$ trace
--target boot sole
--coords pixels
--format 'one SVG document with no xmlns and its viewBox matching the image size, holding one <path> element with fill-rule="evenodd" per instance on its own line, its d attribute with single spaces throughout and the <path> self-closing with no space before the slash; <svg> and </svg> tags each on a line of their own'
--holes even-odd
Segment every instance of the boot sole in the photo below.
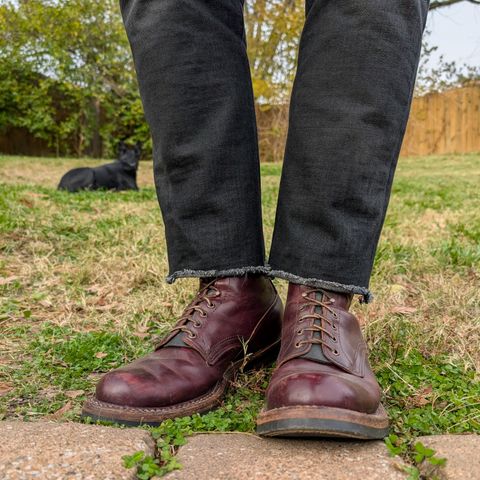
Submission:
<svg viewBox="0 0 480 480">
<path fill-rule="evenodd" d="M 250 368 L 257 368 L 272 363 L 277 357 L 280 346 L 280 339 L 276 342 L 250 356 L 247 360 L 242 359 L 233 363 L 226 371 L 222 380 L 206 393 L 191 400 L 166 407 L 137 408 L 137 407 L 124 406 L 103 402 L 95 398 L 91 398 L 85 402 L 81 414 L 81 418 L 89 418 L 95 421 L 106 421 L 128 426 L 138 426 L 142 425 L 159 426 L 164 420 L 174 418 L 192 415 L 196 413 L 204 413 L 218 407 L 235 375 L 243 366 Z"/>
<path fill-rule="evenodd" d="M 257 422 L 257 433 L 262 436 L 269 437 L 307 437 L 340 438 L 368 440 L 381 439 L 385 438 L 389 432 L 389 421 L 387 413 L 381 404 L 373 415 L 345 409 L 329 407 L 303 406 L 284 407 L 263 411 L 259 414 Z"/>
</svg>

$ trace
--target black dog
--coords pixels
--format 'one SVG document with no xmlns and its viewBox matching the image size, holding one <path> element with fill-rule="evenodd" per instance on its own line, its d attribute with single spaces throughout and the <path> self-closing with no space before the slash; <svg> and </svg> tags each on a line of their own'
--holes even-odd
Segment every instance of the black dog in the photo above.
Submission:
<svg viewBox="0 0 480 480">
<path fill-rule="evenodd" d="M 120 191 L 121 190 L 138 190 L 136 179 L 138 165 L 141 154 L 141 146 L 138 142 L 133 148 L 128 146 L 123 142 L 119 143 L 118 158 L 115 162 L 92 168 L 87 167 L 81 168 L 76 168 L 69 171 L 63 176 L 59 184 L 58 189 L 74 192 L 82 190 L 94 190 L 103 189 Z"/>
</svg>

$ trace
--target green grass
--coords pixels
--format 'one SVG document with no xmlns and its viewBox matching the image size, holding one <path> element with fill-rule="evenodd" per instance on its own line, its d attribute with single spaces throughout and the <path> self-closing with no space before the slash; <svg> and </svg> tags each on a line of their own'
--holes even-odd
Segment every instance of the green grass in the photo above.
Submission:
<svg viewBox="0 0 480 480">
<path fill-rule="evenodd" d="M 148 162 L 141 165 L 139 193 L 86 192 L 74 195 L 56 191 L 55 186 L 62 173 L 71 166 L 94 162 L 87 160 L 0 157 L 0 419 L 22 418 L 28 420 L 48 418 L 79 421 L 80 406 L 102 374 L 150 350 L 154 337 L 165 333 L 194 294 L 195 282 L 187 279 L 168 286 L 162 281 L 168 271 L 163 230 Z M 371 286 L 376 298 L 371 305 L 355 304 L 354 309 L 363 324 L 370 351 L 371 362 L 385 392 L 385 403 L 391 415 L 393 431 L 405 440 L 424 434 L 480 432 L 480 198 L 480 155 L 449 156 L 401 159 L 378 252 Z M 197 431 L 254 431 L 256 413 L 262 404 L 270 370 L 240 375 L 220 409 L 210 413 L 166 422 L 152 433 L 158 436 L 164 456 L 189 433 Z M 264 164 L 262 170 L 265 233 L 268 243 L 272 234 L 281 165 Z M 149 462 L 138 458 L 129 460 L 153 468 Z M 287 285 L 277 282 L 283 296 Z"/>
</svg>

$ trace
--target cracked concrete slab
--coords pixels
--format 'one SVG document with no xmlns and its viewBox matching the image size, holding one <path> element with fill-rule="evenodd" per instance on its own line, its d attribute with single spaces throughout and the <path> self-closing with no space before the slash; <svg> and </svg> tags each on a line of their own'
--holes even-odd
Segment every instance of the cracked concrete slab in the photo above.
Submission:
<svg viewBox="0 0 480 480">
<path fill-rule="evenodd" d="M 0 480 L 134 480 L 135 470 L 128 470 L 123 467 L 122 456 L 131 454 L 138 450 L 142 450 L 152 455 L 154 451 L 154 444 L 148 432 L 138 429 L 123 429 L 74 423 L 32 422 L 0 422 Z"/>
<path fill-rule="evenodd" d="M 189 438 L 187 444 L 179 449 L 177 458 L 183 466 L 182 470 L 172 472 L 163 478 L 170 480 L 185 480 L 189 479 L 202 480 L 267 480 L 271 479 L 306 480 L 318 479 L 327 480 L 356 480 L 364 478 L 370 480 L 402 480 L 408 477 L 401 469 L 401 460 L 390 457 L 384 443 L 380 441 L 368 442 L 286 439 L 265 439 L 249 434 L 201 434 Z"/>
<path fill-rule="evenodd" d="M 435 457 L 446 458 L 448 463 L 441 470 L 439 477 L 446 480 L 480 480 L 480 435 L 472 435 L 441 435 L 421 437 L 417 439 L 425 446 L 436 451 Z"/>
<path fill-rule="evenodd" d="M 177 458 L 183 466 L 182 470 L 172 472 L 163 478 L 170 480 L 251 480 L 309 480 L 319 478 L 323 480 L 356 480 L 360 478 L 371 480 L 405 480 L 408 476 L 402 468 L 406 465 L 397 457 L 392 459 L 382 441 L 367 442 L 291 439 L 264 439 L 252 434 L 230 433 L 198 434 L 188 438 L 188 443 L 179 450 Z M 154 442 L 146 431 L 138 429 L 123 429 L 74 423 L 32 422 L 0 422 L 0 480 L 134 480 L 137 472 L 123 467 L 122 457 L 141 450 L 154 455 Z M 441 480 L 480 480 L 480 435 L 440 435 L 418 438 L 424 445 L 435 450 L 437 457 L 447 457 L 447 465 L 441 471 L 435 472 Z M 421 465 L 422 470 L 430 466 Z"/>
</svg>

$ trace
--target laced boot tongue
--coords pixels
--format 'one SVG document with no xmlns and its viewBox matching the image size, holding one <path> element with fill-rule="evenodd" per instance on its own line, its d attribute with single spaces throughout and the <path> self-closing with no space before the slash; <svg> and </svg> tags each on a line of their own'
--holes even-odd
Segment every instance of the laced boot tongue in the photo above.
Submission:
<svg viewBox="0 0 480 480">
<path fill-rule="evenodd" d="M 190 348 L 192 347 L 183 341 L 186 337 L 187 333 L 183 331 L 178 331 L 168 342 L 163 345 L 163 347 L 185 347 Z M 206 288 L 205 295 L 209 296 L 213 293 L 215 293 L 215 289 L 213 288 L 213 283 L 215 279 L 214 277 L 209 277 L 205 278 L 199 278 L 199 293 Z M 212 284 L 210 287 L 209 284 Z"/>
<path fill-rule="evenodd" d="M 184 340 L 186 333 L 184 332 L 179 332 L 171 338 L 168 342 L 163 345 L 163 347 L 185 347 L 192 348 L 184 342 Z"/>
<path fill-rule="evenodd" d="M 325 364 L 332 364 L 332 362 L 324 355 L 322 347 L 320 344 L 312 344 L 310 350 L 306 353 L 300 357 L 320 363 Z M 323 297 L 323 293 L 319 291 L 315 292 L 315 298 L 321 301 Z M 322 307 L 318 306 L 315 306 L 313 311 L 315 313 L 322 314 Z M 313 333 L 313 338 L 320 339 L 321 337 L 321 331 L 317 331 Z M 314 319 L 314 325 L 321 326 L 321 319 Z"/>
</svg>

